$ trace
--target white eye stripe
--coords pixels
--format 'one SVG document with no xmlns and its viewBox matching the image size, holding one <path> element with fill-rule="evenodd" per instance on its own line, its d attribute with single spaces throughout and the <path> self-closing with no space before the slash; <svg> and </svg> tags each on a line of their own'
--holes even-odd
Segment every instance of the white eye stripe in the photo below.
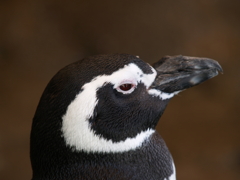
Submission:
<svg viewBox="0 0 240 180">
<path fill-rule="evenodd" d="M 134 137 L 128 138 L 124 141 L 114 143 L 110 140 L 107 140 L 102 137 L 97 135 L 91 130 L 88 119 L 94 115 L 94 109 L 98 103 L 97 95 L 96 94 L 97 90 L 103 86 L 107 83 L 112 83 L 115 89 L 124 83 L 130 81 L 137 86 L 138 81 L 142 83 L 148 88 L 154 80 L 157 72 L 153 70 L 153 74 L 144 74 L 140 68 L 135 64 L 131 63 L 122 68 L 115 72 L 110 75 L 102 75 L 98 76 L 91 81 L 87 83 L 82 87 L 82 91 L 77 94 L 75 98 L 68 107 L 66 113 L 62 117 L 63 120 L 62 125 L 62 129 L 63 136 L 65 140 L 66 145 L 71 147 L 77 151 L 94 152 L 122 152 L 135 149 L 141 146 L 144 141 L 150 137 L 154 130 L 150 129 L 141 132 Z"/>
</svg>

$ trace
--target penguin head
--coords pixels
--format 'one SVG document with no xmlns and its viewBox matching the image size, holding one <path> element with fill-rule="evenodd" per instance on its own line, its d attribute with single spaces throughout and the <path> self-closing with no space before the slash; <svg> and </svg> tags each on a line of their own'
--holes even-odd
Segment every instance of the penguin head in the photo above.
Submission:
<svg viewBox="0 0 240 180">
<path fill-rule="evenodd" d="M 97 152 L 121 152 L 136 148 L 142 144 L 142 142 L 152 134 L 157 123 L 167 104 L 168 99 L 164 99 L 154 96 L 149 93 L 149 89 L 156 77 L 157 73 L 155 69 L 135 56 L 126 54 L 114 54 L 110 55 L 103 55 L 90 57 L 74 63 L 67 66 L 58 72 L 49 83 L 42 96 L 33 121 L 32 132 L 32 146 L 37 145 L 36 141 L 42 141 L 47 147 L 55 145 L 55 149 L 64 143 L 66 147 L 74 151 Z M 37 149 L 44 148 L 43 145 Z"/>
<path fill-rule="evenodd" d="M 49 157 L 67 151 L 75 152 L 98 153 L 115 153 L 133 150 L 140 147 L 154 132 L 156 126 L 170 99 L 179 92 L 202 82 L 218 74 L 216 70 L 221 70 L 220 66 L 212 60 L 206 59 L 194 61 L 185 56 L 165 57 L 153 65 L 153 67 L 135 56 L 127 54 L 111 54 L 94 56 L 81 60 L 67 66 L 58 72 L 52 79 L 47 86 L 41 98 L 33 120 L 31 135 L 31 156 L 32 164 L 34 164 L 36 157 L 40 158 Z"/>
<path fill-rule="evenodd" d="M 63 122 L 62 127 L 63 136 L 67 145 L 76 149 L 91 152 L 121 152 L 136 148 L 141 145 L 143 141 L 153 133 L 159 118 L 165 108 L 167 101 L 165 103 L 162 99 L 152 96 L 149 92 L 149 88 L 155 79 L 157 73 L 152 67 L 135 56 L 127 55 L 111 55 L 106 58 L 107 60 L 103 62 L 105 66 L 99 70 L 98 75 L 91 76 L 91 80 L 84 83 L 81 87 L 81 91 L 76 93 L 75 98 L 67 108 L 66 112 L 62 117 Z M 115 62 L 114 67 L 108 68 L 111 69 L 108 74 L 105 71 L 107 64 L 112 64 L 112 60 Z M 96 71 L 100 67 L 96 64 L 91 71 Z M 126 61 L 123 63 L 122 59 Z"/>
</svg>

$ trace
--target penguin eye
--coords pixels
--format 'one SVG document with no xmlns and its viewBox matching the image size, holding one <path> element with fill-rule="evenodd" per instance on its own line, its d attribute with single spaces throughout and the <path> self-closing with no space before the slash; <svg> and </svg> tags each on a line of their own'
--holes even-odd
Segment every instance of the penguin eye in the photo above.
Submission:
<svg viewBox="0 0 240 180">
<path fill-rule="evenodd" d="M 134 90 L 136 86 L 137 85 L 129 83 L 125 83 L 120 85 L 116 88 L 118 90 L 116 91 L 123 93 L 124 94 L 128 94 L 134 91 Z"/>
<path fill-rule="evenodd" d="M 123 84 L 118 87 L 123 91 L 127 91 L 131 89 L 133 85 L 131 84 Z"/>
</svg>

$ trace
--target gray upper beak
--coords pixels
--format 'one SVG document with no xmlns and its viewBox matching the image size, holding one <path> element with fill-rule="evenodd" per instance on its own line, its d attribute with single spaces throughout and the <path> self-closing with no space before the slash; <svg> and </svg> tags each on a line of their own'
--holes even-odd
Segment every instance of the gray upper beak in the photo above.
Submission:
<svg viewBox="0 0 240 180">
<path fill-rule="evenodd" d="M 150 88 L 157 89 L 167 93 L 171 93 L 183 90 L 199 84 L 217 75 L 218 75 L 218 71 L 223 72 L 222 68 L 217 61 L 207 58 L 191 57 L 179 55 L 180 56 L 166 56 L 161 59 L 157 62 L 153 64 L 153 66 L 157 72 L 157 76 L 154 82 Z"/>
</svg>

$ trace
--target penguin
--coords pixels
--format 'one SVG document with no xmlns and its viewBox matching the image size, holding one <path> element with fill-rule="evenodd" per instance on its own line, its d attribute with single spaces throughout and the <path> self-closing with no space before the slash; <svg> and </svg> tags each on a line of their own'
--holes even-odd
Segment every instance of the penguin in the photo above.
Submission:
<svg viewBox="0 0 240 180">
<path fill-rule="evenodd" d="M 183 56 L 165 56 L 151 66 L 137 56 L 128 54 L 109 54 L 92 56 L 73 63 L 60 70 L 49 82 L 42 95 L 34 116 L 32 124 L 30 143 L 30 155 L 32 170 L 32 180 L 156 180 L 176 180 L 176 172 L 173 159 L 164 141 L 155 128 L 170 99 L 181 91 L 201 83 L 217 75 L 222 69 L 218 62 L 213 59 Z"/>
</svg>

